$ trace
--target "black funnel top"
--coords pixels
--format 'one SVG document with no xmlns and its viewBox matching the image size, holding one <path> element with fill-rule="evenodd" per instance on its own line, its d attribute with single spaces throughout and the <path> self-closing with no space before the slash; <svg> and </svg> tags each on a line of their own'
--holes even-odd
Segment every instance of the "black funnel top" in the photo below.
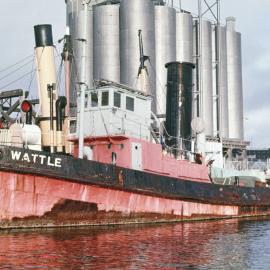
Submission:
<svg viewBox="0 0 270 270">
<path fill-rule="evenodd" d="M 34 26 L 35 37 L 36 47 L 53 46 L 52 28 L 52 26 L 47 24 L 43 25 L 38 25 Z"/>
</svg>

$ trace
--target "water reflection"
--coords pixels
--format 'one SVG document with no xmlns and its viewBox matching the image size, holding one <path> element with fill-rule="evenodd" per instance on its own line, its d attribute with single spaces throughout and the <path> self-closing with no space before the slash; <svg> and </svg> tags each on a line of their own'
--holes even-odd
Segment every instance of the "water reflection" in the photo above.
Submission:
<svg viewBox="0 0 270 270">
<path fill-rule="evenodd" d="M 153 226 L 107 227 L 76 229 L 61 229 L 21 232 L 0 232 L 0 269 L 120 269 L 269 269 L 270 261 L 270 220 L 239 221 L 231 220 L 227 221 L 176 224 Z"/>
</svg>

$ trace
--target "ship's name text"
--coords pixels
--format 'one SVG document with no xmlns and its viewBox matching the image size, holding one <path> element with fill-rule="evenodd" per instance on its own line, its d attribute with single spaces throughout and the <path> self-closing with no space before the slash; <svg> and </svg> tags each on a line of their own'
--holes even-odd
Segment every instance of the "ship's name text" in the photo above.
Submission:
<svg viewBox="0 0 270 270">
<path fill-rule="evenodd" d="M 30 163 L 40 163 L 41 165 L 45 165 L 53 167 L 57 167 L 61 168 L 62 166 L 62 159 L 60 158 L 56 158 L 49 156 L 38 154 L 23 153 L 19 151 L 13 151 L 12 149 L 11 154 L 11 156 L 12 160 L 19 161 L 24 161 Z"/>
</svg>

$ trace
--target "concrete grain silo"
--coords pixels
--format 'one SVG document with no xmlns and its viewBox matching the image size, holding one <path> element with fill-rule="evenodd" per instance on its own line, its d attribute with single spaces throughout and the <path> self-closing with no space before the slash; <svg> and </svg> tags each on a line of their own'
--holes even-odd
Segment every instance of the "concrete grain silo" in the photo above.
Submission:
<svg viewBox="0 0 270 270">
<path fill-rule="evenodd" d="M 176 60 L 180 62 L 186 62 L 193 63 L 193 19 L 191 14 L 182 12 L 176 14 Z"/>
<path fill-rule="evenodd" d="M 165 64 L 176 61 L 176 13 L 175 9 L 165 6 L 155 6 L 155 38 L 156 46 L 155 44 L 156 54 L 156 110 L 157 114 L 166 114 L 166 95 L 167 87 L 166 89 L 167 79 L 167 69 L 165 68 Z"/>
<path fill-rule="evenodd" d="M 230 17 L 225 20 L 227 21 L 226 25 L 227 31 L 226 30 L 227 46 L 227 72 L 228 80 L 228 98 L 229 120 L 229 137 L 233 139 L 237 139 L 241 140 L 244 138 L 243 123 L 243 107 L 242 70 L 241 47 L 241 34 L 235 31 L 235 18 Z"/>
<path fill-rule="evenodd" d="M 73 107 L 77 105 L 77 93 L 79 89 L 79 83 L 86 83 L 87 87 L 91 88 L 93 84 L 93 14 L 91 5 L 88 9 L 86 29 L 86 55 L 84 56 L 82 55 L 83 51 L 84 42 L 84 32 L 85 18 L 83 0 L 67 0 L 68 23 L 71 37 L 72 41 L 73 51 L 73 55 L 74 55 L 72 64 L 71 85 L 70 101 Z M 81 72 L 82 61 L 86 61 L 86 73 L 85 82 L 82 81 L 83 76 Z M 71 113 L 74 114 L 74 110 L 71 110 Z"/>
<path fill-rule="evenodd" d="M 136 87 L 138 71 L 140 62 L 140 57 L 138 33 L 139 30 L 142 30 L 142 35 L 144 51 L 145 55 L 150 57 L 150 61 L 145 61 L 149 76 L 150 88 L 150 93 L 153 97 L 152 110 L 155 111 L 156 105 L 156 87 L 155 64 L 155 18 L 154 5 L 151 0 L 122 0 L 120 4 L 120 82 L 132 87 Z"/>
<path fill-rule="evenodd" d="M 201 34 L 202 32 L 201 41 L 201 73 L 200 71 L 201 77 L 201 93 L 202 117 L 205 123 L 205 134 L 213 137 L 213 67 L 212 44 L 212 27 L 210 21 L 202 20 L 202 25 Z"/>
<path fill-rule="evenodd" d="M 220 136 L 223 138 L 229 138 L 229 122 L 228 101 L 228 91 L 227 70 L 227 53 L 226 32 L 226 28 L 224 27 L 220 27 L 220 109 L 221 117 L 220 115 L 221 120 L 220 125 Z"/>
<path fill-rule="evenodd" d="M 94 22 L 93 20 L 94 29 L 93 36 L 94 44 L 93 49 L 94 47 L 94 79 L 99 79 L 101 78 L 110 80 L 116 82 L 120 83 L 120 52 L 119 19 L 119 5 L 103 5 L 101 6 L 94 6 L 93 9 Z"/>
<path fill-rule="evenodd" d="M 191 14 L 186 12 L 177 12 L 176 17 L 176 61 L 183 62 L 195 63 L 194 54 L 195 56 L 194 49 L 194 43 L 195 45 L 193 34 L 193 18 Z M 196 99 L 197 97 L 195 93 L 193 93 L 192 98 L 193 99 L 192 104 L 192 110 L 193 118 L 196 117 L 197 111 L 197 101 Z M 194 74 L 193 79 L 195 83 L 196 80 L 196 71 L 194 70 Z M 197 89 L 194 86 L 193 90 Z"/>
</svg>

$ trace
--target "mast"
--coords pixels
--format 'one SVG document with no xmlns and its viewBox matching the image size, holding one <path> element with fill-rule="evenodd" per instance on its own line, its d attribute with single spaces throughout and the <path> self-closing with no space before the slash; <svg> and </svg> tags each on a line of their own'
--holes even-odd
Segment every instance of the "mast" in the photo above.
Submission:
<svg viewBox="0 0 270 270">
<path fill-rule="evenodd" d="M 84 138 L 84 120 L 85 100 L 85 93 L 88 88 L 88 86 L 86 83 L 86 58 L 87 36 L 87 32 L 88 12 L 88 7 L 91 1 L 92 0 L 86 0 L 83 2 L 84 8 L 84 27 L 83 36 L 81 40 L 79 41 L 83 42 L 82 60 L 81 71 L 82 77 L 82 81 L 78 84 L 80 84 L 80 107 L 79 128 L 79 151 L 78 156 L 79 158 L 83 158 Z"/>
<path fill-rule="evenodd" d="M 62 59 L 64 63 L 65 71 L 65 95 L 67 100 L 67 104 L 65 114 L 68 118 L 70 115 L 70 85 L 71 69 L 72 55 L 73 55 L 72 51 L 72 47 L 71 36 L 68 34 L 66 34 L 63 39 L 64 41 L 64 45 L 62 55 Z"/>
</svg>

